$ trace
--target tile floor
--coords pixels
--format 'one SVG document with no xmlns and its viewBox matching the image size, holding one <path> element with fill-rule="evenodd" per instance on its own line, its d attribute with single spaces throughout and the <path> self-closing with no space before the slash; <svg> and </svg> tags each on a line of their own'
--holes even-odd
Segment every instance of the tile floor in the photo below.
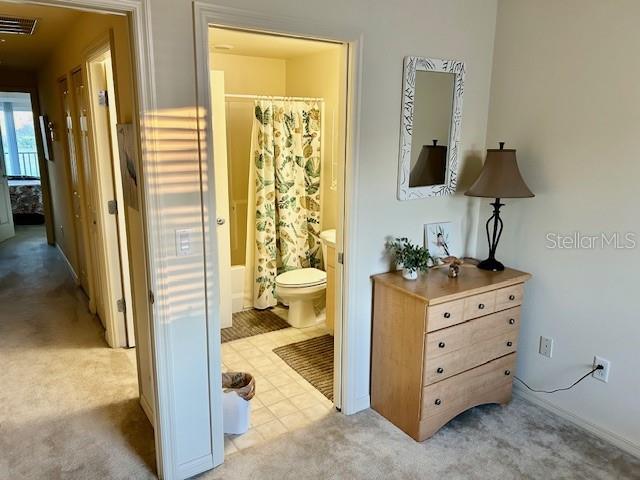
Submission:
<svg viewBox="0 0 640 480">
<path fill-rule="evenodd" d="M 288 328 L 222 344 L 222 371 L 248 371 L 256 378 L 256 395 L 251 401 L 251 428 L 247 433 L 240 435 L 225 435 L 225 456 L 274 438 L 286 432 L 300 428 L 329 414 L 333 409 L 333 403 L 324 396 L 273 352 L 274 348 L 326 334 L 327 330 L 322 325 L 303 329 Z M 286 309 L 277 309 L 275 313 L 286 316 Z"/>
</svg>

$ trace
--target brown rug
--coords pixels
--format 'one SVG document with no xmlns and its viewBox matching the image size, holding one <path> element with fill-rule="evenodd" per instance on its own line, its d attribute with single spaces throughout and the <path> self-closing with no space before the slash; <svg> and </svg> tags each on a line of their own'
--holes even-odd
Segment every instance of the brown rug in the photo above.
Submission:
<svg viewBox="0 0 640 480">
<path fill-rule="evenodd" d="M 233 313 L 232 320 L 232 326 L 221 329 L 221 342 L 224 343 L 278 330 L 290 327 L 288 323 L 270 310 L 259 310 L 254 309 Z"/>
<path fill-rule="evenodd" d="M 334 338 L 329 334 L 299 342 L 275 348 L 273 352 L 277 354 L 280 358 L 331 401 L 333 401 Z"/>
</svg>

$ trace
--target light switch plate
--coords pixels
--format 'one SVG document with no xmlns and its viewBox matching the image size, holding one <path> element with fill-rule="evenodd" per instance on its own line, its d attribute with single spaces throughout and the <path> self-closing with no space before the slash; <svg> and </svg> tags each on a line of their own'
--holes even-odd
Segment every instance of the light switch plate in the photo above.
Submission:
<svg viewBox="0 0 640 480">
<path fill-rule="evenodd" d="M 192 252 L 192 246 L 191 229 L 178 229 L 175 231 L 176 253 L 177 256 L 189 256 Z"/>
</svg>

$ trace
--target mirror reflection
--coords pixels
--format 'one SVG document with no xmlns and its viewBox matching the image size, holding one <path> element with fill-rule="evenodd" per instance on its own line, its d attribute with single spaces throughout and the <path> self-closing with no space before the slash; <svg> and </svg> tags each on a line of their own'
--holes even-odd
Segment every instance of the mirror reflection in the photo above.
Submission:
<svg viewBox="0 0 640 480">
<path fill-rule="evenodd" d="M 409 186 L 414 187 L 440 185 L 446 183 L 446 172 L 452 115 L 455 74 L 449 73 L 416 70 L 411 149 L 411 158 Z"/>
</svg>

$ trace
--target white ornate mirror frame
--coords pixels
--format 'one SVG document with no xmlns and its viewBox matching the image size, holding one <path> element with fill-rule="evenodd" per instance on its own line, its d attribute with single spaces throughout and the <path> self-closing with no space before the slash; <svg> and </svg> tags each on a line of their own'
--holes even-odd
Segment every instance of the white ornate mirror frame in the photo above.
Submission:
<svg viewBox="0 0 640 480">
<path fill-rule="evenodd" d="M 456 190 L 460 131 L 461 125 L 465 67 L 464 62 L 423 57 L 407 56 L 404 61 L 402 108 L 399 161 L 398 186 L 398 200 L 408 200 L 453 194 Z M 450 148 L 448 149 L 444 184 L 414 187 L 410 187 L 411 156 L 415 90 L 416 71 L 429 71 L 455 74 L 454 82 L 452 111 L 449 142 Z"/>
</svg>

